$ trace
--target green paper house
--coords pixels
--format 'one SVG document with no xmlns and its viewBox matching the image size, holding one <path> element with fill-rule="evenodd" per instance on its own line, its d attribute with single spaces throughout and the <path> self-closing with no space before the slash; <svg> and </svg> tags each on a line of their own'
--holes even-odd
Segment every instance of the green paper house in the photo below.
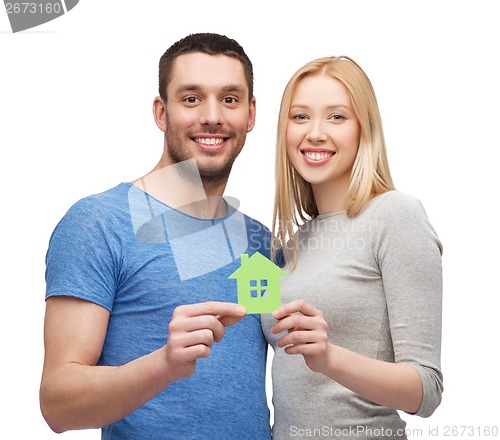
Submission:
<svg viewBox="0 0 500 440">
<path fill-rule="evenodd" d="M 251 314 L 262 313 L 270 313 L 277 309 L 281 304 L 280 291 L 280 278 L 288 274 L 267 258 L 258 252 L 255 252 L 250 258 L 247 253 L 241 255 L 241 266 L 228 277 L 237 280 L 238 303 L 246 308 L 247 312 Z"/>
</svg>

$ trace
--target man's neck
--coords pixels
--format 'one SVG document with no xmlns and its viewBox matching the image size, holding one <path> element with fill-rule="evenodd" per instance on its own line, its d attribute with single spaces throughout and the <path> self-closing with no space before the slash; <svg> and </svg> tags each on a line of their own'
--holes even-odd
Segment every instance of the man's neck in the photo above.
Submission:
<svg viewBox="0 0 500 440">
<path fill-rule="evenodd" d="M 194 160 L 163 167 L 157 166 L 148 174 L 132 182 L 136 186 L 156 199 L 163 203 L 188 215 L 205 219 L 222 217 L 226 215 L 227 210 L 226 205 L 222 197 L 227 183 L 227 178 L 209 179 L 200 177 Z"/>
</svg>

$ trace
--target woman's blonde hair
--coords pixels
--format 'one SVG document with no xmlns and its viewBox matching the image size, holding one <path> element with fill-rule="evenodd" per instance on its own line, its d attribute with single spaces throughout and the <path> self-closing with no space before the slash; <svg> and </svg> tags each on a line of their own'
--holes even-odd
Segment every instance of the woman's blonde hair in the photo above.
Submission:
<svg viewBox="0 0 500 440">
<path fill-rule="evenodd" d="M 284 91 L 280 108 L 277 129 L 276 156 L 276 183 L 273 219 L 273 241 L 270 254 L 275 260 L 277 250 L 282 247 L 284 260 L 292 263 L 291 270 L 295 269 L 297 246 L 294 236 L 294 228 L 318 215 L 318 210 L 311 185 L 297 173 L 288 159 L 286 149 L 286 133 L 291 102 L 295 89 L 302 78 L 314 75 L 325 75 L 338 80 L 345 86 L 350 94 L 355 114 L 360 126 L 360 140 L 357 154 L 353 167 L 346 202 L 346 214 L 351 217 L 358 215 L 369 200 L 375 196 L 395 188 L 391 176 L 388 163 L 381 119 L 375 92 L 367 75 L 355 61 L 346 56 L 318 58 L 301 67 L 290 79 Z"/>
</svg>

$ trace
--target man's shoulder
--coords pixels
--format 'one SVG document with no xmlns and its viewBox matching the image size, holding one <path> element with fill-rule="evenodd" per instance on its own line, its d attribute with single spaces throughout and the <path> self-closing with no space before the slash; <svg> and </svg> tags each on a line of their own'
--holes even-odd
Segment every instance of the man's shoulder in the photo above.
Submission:
<svg viewBox="0 0 500 440">
<path fill-rule="evenodd" d="M 78 200 L 74 205 L 79 205 L 79 204 L 91 206 L 94 205 L 99 205 L 106 206 L 120 204 L 126 202 L 131 185 L 127 183 L 120 183 L 113 187 L 100 192 L 87 195 Z"/>
<path fill-rule="evenodd" d="M 118 215 L 120 211 L 126 210 L 128 209 L 127 196 L 129 188 L 129 185 L 125 183 L 120 183 L 114 187 L 101 192 L 85 196 L 76 201 L 68 210 L 65 217 L 89 217 L 95 220 Z"/>
<path fill-rule="evenodd" d="M 231 197 L 223 196 L 228 210 L 226 219 L 234 218 L 236 217 L 245 219 L 246 226 L 249 232 L 261 232 L 265 235 L 269 235 L 271 233 L 268 227 L 251 215 L 241 210 L 239 204 L 239 200 Z M 235 217 L 234 214 L 238 214 Z"/>
<path fill-rule="evenodd" d="M 260 221 L 248 215 L 244 214 L 243 215 L 246 221 L 246 225 L 248 245 L 248 252 L 252 253 L 256 251 L 260 252 L 262 254 L 268 258 L 270 257 L 271 235 L 271 231 Z"/>
<path fill-rule="evenodd" d="M 263 223 L 255 218 L 244 213 L 242 213 L 242 214 L 246 220 L 247 228 L 249 234 L 260 234 L 267 239 L 271 234 L 271 232 L 267 226 Z"/>
<path fill-rule="evenodd" d="M 259 220 L 247 214 L 243 213 L 242 214 L 244 215 L 248 222 L 249 222 L 253 224 L 261 226 L 263 229 L 264 230 L 269 231 L 269 228 L 263 223 Z"/>
<path fill-rule="evenodd" d="M 85 197 L 80 200 L 90 204 L 95 203 L 99 203 L 105 205 L 120 203 L 126 201 L 130 190 L 131 184 L 127 183 L 120 183 L 115 186 L 101 192 L 92 194 Z"/>
</svg>

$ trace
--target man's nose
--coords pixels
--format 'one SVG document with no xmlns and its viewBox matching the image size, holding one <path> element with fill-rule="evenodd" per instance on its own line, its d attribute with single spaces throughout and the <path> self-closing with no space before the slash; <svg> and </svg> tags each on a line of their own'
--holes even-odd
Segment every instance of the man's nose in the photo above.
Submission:
<svg viewBox="0 0 500 440">
<path fill-rule="evenodd" d="M 221 125 L 224 123 L 223 114 L 223 110 L 222 105 L 218 99 L 214 98 L 212 99 L 207 99 L 202 107 L 200 121 L 202 125 Z"/>
</svg>

